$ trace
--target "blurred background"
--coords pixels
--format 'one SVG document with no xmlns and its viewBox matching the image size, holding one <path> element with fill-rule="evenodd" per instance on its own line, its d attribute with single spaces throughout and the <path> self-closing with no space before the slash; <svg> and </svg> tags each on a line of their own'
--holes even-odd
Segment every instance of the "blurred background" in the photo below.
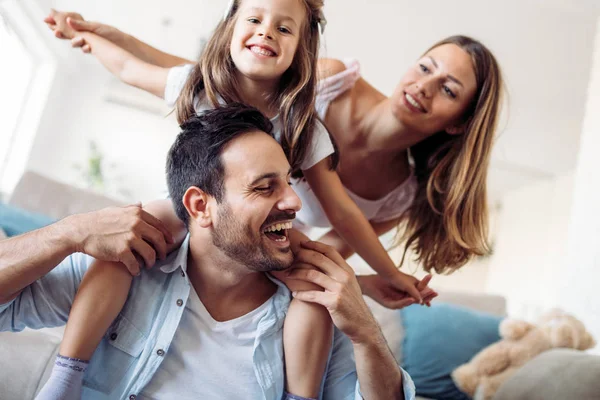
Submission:
<svg viewBox="0 0 600 400">
<path fill-rule="evenodd" d="M 451 276 L 434 277 L 434 288 L 501 294 L 507 298 L 510 315 L 532 318 L 550 307 L 559 306 L 577 314 L 600 338 L 600 301 L 596 295 L 600 274 L 600 220 L 596 208 L 600 201 L 599 179 L 600 121 L 600 2 L 594 0 L 507 0 L 501 1 L 465 0 L 443 1 L 326 0 L 327 25 L 321 57 L 356 58 L 361 62 L 363 76 L 384 93 L 390 94 L 406 69 L 435 42 L 449 35 L 466 34 L 479 39 L 494 52 L 504 71 L 508 95 L 490 169 L 489 182 L 493 255 L 477 260 Z M 71 48 L 68 42 L 55 39 L 42 20 L 51 8 L 79 12 L 87 19 L 109 23 L 167 52 L 194 59 L 226 7 L 227 0 L 102 0 L 0 0 L 0 154 L 0 193 L 7 199 L 25 171 L 33 171 L 68 185 L 87 188 L 123 202 L 147 201 L 165 196 L 164 169 L 165 156 L 179 128 L 163 101 L 114 80 L 92 57 Z M 368 268 L 357 259 L 352 262 L 362 272 Z M 399 260 L 400 252 L 394 249 L 393 256 Z"/>
</svg>

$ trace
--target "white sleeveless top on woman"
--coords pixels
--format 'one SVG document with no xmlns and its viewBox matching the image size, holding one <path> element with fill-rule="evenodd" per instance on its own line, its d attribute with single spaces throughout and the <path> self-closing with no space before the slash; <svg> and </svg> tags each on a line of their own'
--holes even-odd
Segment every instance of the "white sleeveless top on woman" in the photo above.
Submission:
<svg viewBox="0 0 600 400">
<path fill-rule="evenodd" d="M 355 194 L 346 187 L 345 190 L 358 206 L 369 221 L 374 222 L 382 222 L 392 220 L 401 216 L 412 203 L 417 189 L 417 183 L 416 178 L 411 170 L 411 174 L 406 180 L 393 190 L 381 198 L 374 200 L 365 199 Z M 330 103 L 347 90 L 351 89 L 360 77 L 360 66 L 357 60 L 344 60 L 346 70 L 322 80 L 318 84 L 315 108 L 320 118 L 324 121 Z M 297 217 L 303 225 L 310 227 L 319 227 L 326 228 L 332 226 L 314 193 L 306 181 L 303 180 L 295 183 L 294 189 L 302 201 L 303 205 Z"/>
</svg>

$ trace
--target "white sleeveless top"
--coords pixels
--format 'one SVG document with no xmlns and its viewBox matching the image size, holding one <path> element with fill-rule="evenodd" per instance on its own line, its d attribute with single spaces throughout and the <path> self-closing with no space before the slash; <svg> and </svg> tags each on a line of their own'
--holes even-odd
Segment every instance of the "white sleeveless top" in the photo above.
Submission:
<svg viewBox="0 0 600 400">
<path fill-rule="evenodd" d="M 365 199 L 355 194 L 346 188 L 346 192 L 355 202 L 370 222 L 382 222 L 398 218 L 412 203 L 417 187 L 416 179 L 412 173 L 404 182 L 382 198 L 375 200 Z M 315 108 L 321 120 L 324 120 L 330 103 L 341 94 L 352 87 L 360 77 L 360 66 L 356 60 L 345 60 L 346 70 L 318 82 Z M 302 201 L 302 208 L 297 214 L 298 228 L 320 227 L 325 228 L 331 227 L 329 220 L 314 193 L 305 179 L 294 179 L 293 188 Z M 301 166 L 302 171 L 308 169 L 333 154 L 334 149 L 328 133 L 321 122 L 317 122 L 311 145 L 306 157 Z M 164 97 L 169 105 L 174 106 L 194 65 L 190 64 L 171 68 L 168 74 Z M 279 140 L 281 133 L 281 124 L 277 116 L 270 120 L 274 126 L 275 137 Z M 199 112 L 210 107 L 209 105 L 197 104 L 196 108 Z"/>
<path fill-rule="evenodd" d="M 412 173 L 405 181 L 383 197 L 375 200 L 370 200 L 360 197 L 345 187 L 348 194 L 358 206 L 369 221 L 374 222 L 382 222 L 392 220 L 401 216 L 412 203 L 417 189 L 416 177 Z M 330 103 L 347 90 L 351 89 L 360 77 L 360 66 L 357 60 L 344 60 L 346 70 L 322 80 L 318 83 L 315 107 L 320 118 L 324 120 Z M 294 189 L 301 199 L 303 204 L 302 208 L 297 216 L 304 226 L 325 228 L 332 227 L 317 198 L 305 180 L 295 183 Z"/>
</svg>

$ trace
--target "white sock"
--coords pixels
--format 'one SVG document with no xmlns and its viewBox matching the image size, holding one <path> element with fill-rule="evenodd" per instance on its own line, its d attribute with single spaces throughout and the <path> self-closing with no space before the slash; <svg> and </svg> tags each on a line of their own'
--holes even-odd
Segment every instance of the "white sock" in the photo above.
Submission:
<svg viewBox="0 0 600 400">
<path fill-rule="evenodd" d="M 57 355 L 53 369 L 50 377 L 35 399 L 36 400 L 81 400 L 82 385 L 84 373 L 90 361 L 86 361 Z"/>
</svg>

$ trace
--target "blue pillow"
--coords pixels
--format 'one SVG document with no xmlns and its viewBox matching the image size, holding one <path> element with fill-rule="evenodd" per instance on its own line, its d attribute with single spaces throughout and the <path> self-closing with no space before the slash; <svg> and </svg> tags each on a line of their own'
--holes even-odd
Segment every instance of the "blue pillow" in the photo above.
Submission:
<svg viewBox="0 0 600 400">
<path fill-rule="evenodd" d="M 8 237 L 14 236 L 49 225 L 54 222 L 54 219 L 44 215 L 29 212 L 19 208 L 5 204 L 0 202 L 0 228 L 2 228 Z"/>
<path fill-rule="evenodd" d="M 502 318 L 488 314 L 449 304 L 438 303 L 433 305 L 429 308 L 414 305 L 401 310 L 405 333 L 402 350 L 402 366 L 413 378 L 416 388 L 417 395 L 442 400 L 469 400 L 468 396 L 461 392 L 452 381 L 451 373 L 454 369 L 468 361 L 483 348 L 501 339 L 498 332 L 500 322 Z"/>
</svg>

